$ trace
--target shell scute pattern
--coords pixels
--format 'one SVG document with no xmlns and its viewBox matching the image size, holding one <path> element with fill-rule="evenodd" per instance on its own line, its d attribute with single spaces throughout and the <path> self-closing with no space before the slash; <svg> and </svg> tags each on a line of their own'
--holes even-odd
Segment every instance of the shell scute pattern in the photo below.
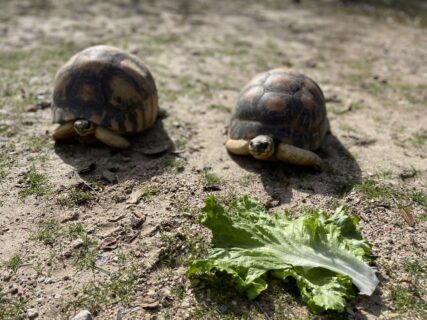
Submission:
<svg viewBox="0 0 427 320">
<path fill-rule="evenodd" d="M 158 99 L 155 81 L 147 67 L 136 57 L 124 52 L 119 49 L 107 46 L 96 46 L 84 50 L 73 56 L 58 72 L 56 76 L 53 98 L 53 122 L 60 123 L 80 119 L 85 119 L 121 134 L 139 132 L 149 127 L 155 122 L 158 112 Z"/>
<path fill-rule="evenodd" d="M 324 97 L 320 88 L 314 81 L 302 74 L 291 73 L 283 69 L 274 69 L 256 76 L 245 86 L 240 95 L 230 123 L 230 139 L 251 139 L 258 135 L 268 135 L 279 141 L 310 150 L 315 150 L 319 148 L 326 133 L 329 129 L 329 123 L 327 119 Z"/>
</svg>

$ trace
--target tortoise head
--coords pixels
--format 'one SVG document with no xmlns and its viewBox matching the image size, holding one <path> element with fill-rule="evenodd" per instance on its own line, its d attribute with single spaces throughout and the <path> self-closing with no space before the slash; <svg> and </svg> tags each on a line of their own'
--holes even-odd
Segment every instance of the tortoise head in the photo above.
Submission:
<svg viewBox="0 0 427 320">
<path fill-rule="evenodd" d="M 269 158 L 273 155 L 275 151 L 275 147 L 273 138 L 269 136 L 265 135 L 259 135 L 249 141 L 249 151 L 255 159 L 265 160 Z"/>
<path fill-rule="evenodd" d="M 83 136 L 93 135 L 95 130 L 95 126 L 91 121 L 81 119 L 79 120 L 74 121 L 74 129 L 78 135 Z"/>
</svg>

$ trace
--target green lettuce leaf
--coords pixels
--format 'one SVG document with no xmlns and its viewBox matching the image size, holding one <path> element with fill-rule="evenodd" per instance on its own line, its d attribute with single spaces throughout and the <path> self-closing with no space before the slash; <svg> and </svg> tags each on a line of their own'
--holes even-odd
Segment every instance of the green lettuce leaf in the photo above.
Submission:
<svg viewBox="0 0 427 320">
<path fill-rule="evenodd" d="M 367 264 L 371 259 L 371 247 L 357 229 L 358 218 L 349 216 L 344 208 L 338 208 L 333 216 L 329 216 L 323 212 L 315 211 L 309 212 L 299 218 L 291 220 L 284 214 L 269 214 L 258 200 L 247 196 L 231 204 L 227 210 L 222 207 L 212 195 L 205 200 L 204 215 L 199 222 L 212 231 L 212 245 L 207 259 L 193 261 L 186 276 L 195 277 L 219 271 L 230 275 L 238 290 L 245 293 L 252 300 L 268 287 L 264 277 L 267 273 L 284 280 L 289 277 L 294 278 L 304 300 L 313 312 L 329 310 L 343 311 L 347 300 L 354 296 L 353 284 L 358 288 L 361 294 L 371 295 L 379 282 L 374 269 Z"/>
</svg>

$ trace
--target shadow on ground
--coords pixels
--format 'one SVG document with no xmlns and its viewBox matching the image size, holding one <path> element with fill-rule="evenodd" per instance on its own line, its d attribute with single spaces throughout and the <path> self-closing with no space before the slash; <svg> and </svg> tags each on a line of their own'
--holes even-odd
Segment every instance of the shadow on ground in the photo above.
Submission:
<svg viewBox="0 0 427 320">
<path fill-rule="evenodd" d="M 226 275 L 220 273 L 213 277 L 206 277 L 203 282 L 206 287 L 200 290 L 195 290 L 195 296 L 198 302 L 200 316 L 208 314 L 220 317 L 230 316 L 240 318 L 259 318 L 254 316 L 258 314 L 263 315 L 265 319 L 315 319 L 342 320 L 353 319 L 366 320 L 371 318 L 372 316 L 379 317 L 383 310 L 383 302 L 381 298 L 381 293 L 371 296 L 357 296 L 349 301 L 344 312 L 340 313 L 332 311 L 324 312 L 318 315 L 307 316 L 305 307 L 306 303 L 302 299 L 295 280 L 290 277 L 285 281 L 279 280 L 271 276 L 267 276 L 268 288 L 254 300 L 249 300 L 244 294 L 239 292 L 231 285 L 230 280 Z M 373 307 L 363 313 L 358 308 L 359 305 L 365 305 L 370 303 Z"/>
<path fill-rule="evenodd" d="M 232 159 L 240 166 L 246 170 L 260 175 L 265 190 L 274 200 L 278 200 L 281 203 L 289 203 L 292 198 L 292 190 L 299 190 L 311 194 L 333 195 L 339 196 L 350 190 L 356 184 L 361 183 L 361 171 L 359 166 L 354 158 L 350 153 L 333 134 L 328 134 L 322 146 L 316 153 L 325 161 L 325 168 L 321 173 L 309 168 L 291 165 L 279 162 L 269 162 L 257 161 L 250 157 L 243 157 L 231 155 Z"/>
<path fill-rule="evenodd" d="M 99 143 L 92 145 L 86 145 L 71 141 L 55 143 L 55 152 L 64 162 L 74 167 L 79 176 L 86 181 L 102 181 L 108 183 L 114 183 L 123 182 L 129 180 L 147 180 L 153 176 L 162 174 L 167 163 L 167 155 L 174 150 L 174 144 L 163 127 L 162 121 L 158 120 L 153 127 L 145 131 L 138 135 L 128 137 L 133 146 L 128 150 L 116 150 Z"/>
</svg>

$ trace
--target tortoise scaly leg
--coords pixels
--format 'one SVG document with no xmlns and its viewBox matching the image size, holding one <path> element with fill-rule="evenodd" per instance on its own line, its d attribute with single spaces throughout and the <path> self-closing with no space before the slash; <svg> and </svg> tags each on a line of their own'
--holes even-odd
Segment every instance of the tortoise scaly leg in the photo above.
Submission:
<svg viewBox="0 0 427 320">
<path fill-rule="evenodd" d="M 126 139 L 119 135 L 107 129 L 100 126 L 97 126 L 95 130 L 95 134 L 96 138 L 105 144 L 111 147 L 121 149 L 128 149 L 130 146 L 130 142 Z"/>
<path fill-rule="evenodd" d="M 227 150 L 231 153 L 238 155 L 242 155 L 246 156 L 250 155 L 249 150 L 249 141 L 241 139 L 239 140 L 230 139 L 226 142 L 225 146 Z"/>
<path fill-rule="evenodd" d="M 55 130 L 52 135 L 52 136 L 55 141 L 60 140 L 70 139 L 75 137 L 76 135 L 73 124 L 73 121 L 69 121 L 61 125 L 57 128 Z"/>
<path fill-rule="evenodd" d="M 311 151 L 300 148 L 287 144 L 283 143 L 279 143 L 277 148 L 276 157 L 278 160 L 287 162 L 293 164 L 298 165 L 311 166 L 319 170 L 323 169 L 322 168 L 322 161 L 318 155 Z"/>
</svg>

